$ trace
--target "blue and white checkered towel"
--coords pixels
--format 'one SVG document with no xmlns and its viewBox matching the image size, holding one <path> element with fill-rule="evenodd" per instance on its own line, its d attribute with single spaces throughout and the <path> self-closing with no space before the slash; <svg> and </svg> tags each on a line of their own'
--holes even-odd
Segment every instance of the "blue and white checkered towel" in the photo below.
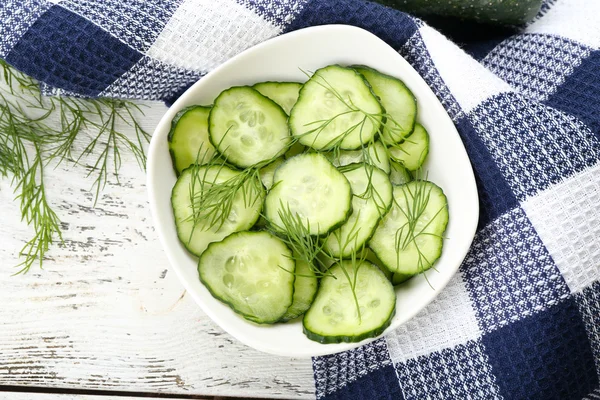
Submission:
<svg viewBox="0 0 600 400">
<path fill-rule="evenodd" d="M 473 46 L 471 56 L 424 23 L 403 13 L 364 0 L 54 0 L 3 0 L 0 5 L 0 58 L 41 81 L 49 93 L 173 100 L 187 87 L 228 58 L 253 45 L 277 35 L 311 25 L 342 23 L 360 26 L 378 35 L 407 59 L 431 86 L 456 124 L 473 163 L 481 200 L 480 226 L 471 249 L 458 274 L 433 303 L 411 321 L 383 339 L 353 351 L 313 359 L 317 399 L 600 399 L 600 23 L 600 0 L 548 0 L 539 16 L 520 34 Z"/>
</svg>

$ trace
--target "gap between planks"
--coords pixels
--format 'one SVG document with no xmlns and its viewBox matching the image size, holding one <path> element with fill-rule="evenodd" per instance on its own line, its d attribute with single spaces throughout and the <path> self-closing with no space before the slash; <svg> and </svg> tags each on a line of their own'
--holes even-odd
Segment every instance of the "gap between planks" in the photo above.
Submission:
<svg viewBox="0 0 600 400">
<path fill-rule="evenodd" d="M 155 393 L 116 391 L 85 390 L 36 387 L 6 386 L 0 386 L 0 400 L 128 400 L 151 399 L 197 400 L 242 400 L 246 399 L 261 400 L 266 400 L 266 399 L 242 397 L 218 397 L 191 395 L 178 395 L 163 393 Z"/>
</svg>

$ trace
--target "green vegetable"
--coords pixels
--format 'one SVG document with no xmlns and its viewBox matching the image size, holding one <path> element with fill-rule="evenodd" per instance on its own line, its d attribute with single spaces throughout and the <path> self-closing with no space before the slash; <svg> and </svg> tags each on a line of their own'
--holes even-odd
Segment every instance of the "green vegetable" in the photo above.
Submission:
<svg viewBox="0 0 600 400">
<path fill-rule="evenodd" d="M 388 149 L 391 160 L 401 164 L 410 171 L 416 171 L 422 166 L 429 152 L 429 134 L 423 126 L 417 123 L 415 126 L 413 134 L 402 143 L 393 145 Z"/>
<path fill-rule="evenodd" d="M 389 177 L 384 171 L 369 164 L 353 164 L 340 169 L 349 182 L 352 190 L 352 213 L 345 223 L 326 237 L 324 241 L 324 249 L 334 257 L 348 257 L 360 250 L 372 235 L 380 219 L 386 214 L 392 203 L 392 187 Z"/>
<path fill-rule="evenodd" d="M 245 168 L 267 161 L 284 154 L 291 140 L 287 123 L 288 117 L 280 106 L 251 87 L 245 87 L 239 86 L 223 91 L 215 100 L 209 116 L 209 133 L 210 139 L 215 148 L 226 158 L 228 162 L 238 167 Z"/>
<path fill-rule="evenodd" d="M 433 266 L 442 253 L 443 237 L 449 218 L 447 200 L 441 188 L 431 182 L 422 180 L 416 180 L 401 186 L 395 186 L 393 190 L 394 202 L 391 209 L 380 223 L 369 242 L 369 247 L 390 271 L 406 275 L 414 275 L 424 272 Z"/>
<path fill-rule="evenodd" d="M 276 170 L 284 161 L 283 157 L 281 157 L 267 165 L 263 167 L 259 170 L 260 179 L 264 187 L 269 191 L 273 185 L 274 174 Z"/>
<path fill-rule="evenodd" d="M 393 185 L 402 185 L 407 183 L 413 180 L 413 178 L 409 170 L 402 164 L 392 160 L 390 163 L 391 169 L 390 176 L 390 180 Z"/>
<path fill-rule="evenodd" d="M 303 315 L 303 331 L 309 339 L 323 343 L 354 342 L 379 335 L 388 327 L 395 312 L 396 298 L 393 286 L 431 268 L 441 253 L 448 216 L 446 197 L 437 185 L 419 178 L 429 147 L 429 133 L 415 120 L 418 112 L 414 96 L 401 81 L 366 67 L 357 67 L 360 71 L 333 65 L 317 70 L 304 85 L 267 82 L 250 87 L 230 87 L 218 96 L 208 119 L 210 141 L 221 151 L 202 165 L 195 164 L 181 172 L 173 190 L 172 205 L 179 239 L 190 252 L 199 257 L 199 278 L 213 296 L 249 320 L 259 323 L 285 322 Z M 187 126 L 184 113 L 174 122 L 182 135 L 172 155 L 174 160 L 190 159 L 199 146 L 190 150 L 189 139 L 205 129 L 205 112 Z M 289 98 L 291 117 L 281 120 L 283 112 L 274 102 Z M 265 129 L 284 132 L 277 138 L 260 137 Z M 292 137 L 279 125 L 289 125 Z M 251 144 L 243 143 L 250 135 L 254 138 Z M 292 106 L 299 89 L 298 102 Z"/>
<path fill-rule="evenodd" d="M 182 171 L 172 191 L 171 201 L 179 239 L 191 253 L 200 256 L 206 249 L 210 243 L 220 241 L 232 233 L 249 229 L 255 224 L 259 216 L 264 193 L 261 183 L 255 175 L 250 176 L 223 165 L 219 166 L 215 165 L 199 166 L 194 165 Z"/>
<path fill-rule="evenodd" d="M 299 97 L 290 114 L 289 124 L 292 135 L 298 139 L 301 144 L 322 151 L 339 149 L 346 150 L 353 150 L 360 149 L 374 139 L 377 135 L 384 117 L 381 113 L 385 111 L 361 74 L 352 69 L 335 65 L 331 65 L 316 71 L 304 85 L 300 91 Z"/>
<path fill-rule="evenodd" d="M 184 169 L 195 163 L 203 164 L 211 160 L 215 154 L 215 150 L 209 139 L 208 126 L 208 119 L 210 111 L 210 107 L 200 106 L 192 106 L 184 109 L 177 113 L 172 122 L 170 131 L 168 136 L 169 148 L 172 160 L 177 176 L 179 176 Z"/>
<path fill-rule="evenodd" d="M 280 233 L 286 233 L 285 225 L 282 220 L 283 214 L 288 209 L 293 216 L 301 219 L 311 235 L 324 235 L 342 225 L 348 218 L 352 210 L 352 194 L 350 184 L 345 176 L 330 163 L 323 155 L 316 153 L 306 153 L 294 157 L 284 162 L 275 172 L 272 188 L 266 196 L 264 208 L 264 214 L 269 221 L 272 229 Z"/>
<path fill-rule="evenodd" d="M 303 318 L 303 325 L 304 333 L 312 340 L 322 343 L 357 342 L 381 334 L 390 324 L 395 313 L 396 297 L 393 287 L 390 282 L 378 267 L 366 261 L 359 262 L 343 261 L 330 269 L 331 276 L 327 276 L 322 279 L 317 295 L 312 305 Z"/>
<path fill-rule="evenodd" d="M 384 171 L 386 174 L 390 174 L 390 161 L 388 152 L 380 141 L 376 141 L 372 144 L 369 144 L 366 148 L 362 148 L 359 150 L 342 150 L 325 153 L 326 157 L 331 161 L 334 166 L 341 167 L 356 163 L 367 163 L 377 167 Z"/>
<path fill-rule="evenodd" d="M 318 280 L 313 266 L 311 266 L 305 262 L 300 260 L 296 260 L 296 265 L 294 286 L 293 299 L 292 305 L 288 309 L 283 317 L 282 316 L 281 322 L 286 322 L 302 315 L 306 312 L 312 303 L 316 294 L 318 287 Z"/>
<path fill-rule="evenodd" d="M 363 66 L 354 66 L 353 68 L 364 76 L 367 80 L 376 96 L 377 96 L 386 112 L 391 118 L 387 119 L 383 127 L 381 134 L 383 143 L 388 144 L 400 143 L 412 134 L 415 126 L 417 115 L 417 102 L 413 94 L 407 86 L 401 80 L 381 73 L 371 68 Z"/>
<path fill-rule="evenodd" d="M 463 19 L 474 20 L 478 22 L 506 25 L 519 25 L 527 22 L 534 18 L 540 9 L 543 0 L 374 0 L 380 3 L 397 9 L 418 15 L 436 15 L 448 17 L 457 17 Z"/>
<path fill-rule="evenodd" d="M 415 275 L 410 274 L 394 273 L 393 272 L 392 279 L 392 283 L 394 286 L 399 285 L 407 281 L 413 277 Z"/>
<path fill-rule="evenodd" d="M 253 88 L 263 95 L 269 98 L 282 107 L 283 110 L 289 115 L 298 98 L 300 89 L 302 88 L 302 84 L 295 82 L 262 82 L 254 85 Z"/>
<path fill-rule="evenodd" d="M 233 310 L 249 320 L 258 323 L 275 323 L 287 314 L 287 310 L 293 304 L 294 285 L 295 277 L 294 273 L 296 266 L 289 248 L 279 239 L 267 232 L 262 232 L 245 232 L 233 233 L 220 242 L 209 245 L 200 258 L 198 268 L 200 279 L 214 297 L 229 305 Z"/>
</svg>

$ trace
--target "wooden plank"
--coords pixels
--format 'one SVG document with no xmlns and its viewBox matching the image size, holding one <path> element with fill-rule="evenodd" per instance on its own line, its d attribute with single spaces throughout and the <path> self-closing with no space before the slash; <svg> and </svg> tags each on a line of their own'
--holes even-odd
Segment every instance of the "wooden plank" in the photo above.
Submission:
<svg viewBox="0 0 600 400">
<path fill-rule="evenodd" d="M 165 400 L 165 397 L 160 397 L 153 395 L 144 395 L 143 397 L 135 396 L 137 397 L 125 396 L 101 395 L 77 394 L 66 394 L 17 392 L 0 392 L 0 400 L 136 400 L 157 399 L 161 399 Z M 199 400 L 220 400 L 223 398 L 207 397 L 195 397 Z M 169 397 L 169 399 L 176 400 L 189 400 L 189 398 L 177 397 Z M 225 400 L 234 400 L 234 398 L 222 399 Z"/>
<path fill-rule="evenodd" d="M 0 336 L 0 385 L 19 385 L 43 387 L 135 391 L 218 396 L 244 396 L 274 398 L 314 398 L 311 360 L 274 357 L 248 348 L 226 334 L 205 315 L 186 293 L 169 266 L 153 228 L 147 201 L 145 176 L 132 157 L 123 154 L 120 183 L 113 181 L 107 185 L 95 208 L 90 190 L 93 179 L 86 178 L 87 168 L 62 165 L 55 169 L 47 168 L 47 194 L 63 223 L 64 244 L 52 247 L 42 271 L 35 266 L 28 275 L 12 276 L 12 266 L 18 263 L 17 252 L 32 235 L 32 230 L 20 221 L 19 209 L 8 179 L 0 179 Z M 151 131 L 166 108 L 162 104 L 152 103 L 144 123 Z"/>
</svg>

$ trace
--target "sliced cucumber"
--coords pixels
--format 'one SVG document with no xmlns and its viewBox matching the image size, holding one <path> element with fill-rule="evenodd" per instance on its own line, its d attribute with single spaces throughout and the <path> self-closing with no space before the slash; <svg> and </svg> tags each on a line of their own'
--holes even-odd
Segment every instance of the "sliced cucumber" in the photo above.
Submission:
<svg viewBox="0 0 600 400">
<path fill-rule="evenodd" d="M 272 187 L 275 170 L 284 162 L 283 158 L 279 158 L 259 170 L 259 172 L 261 181 L 266 189 L 268 190 Z"/>
<path fill-rule="evenodd" d="M 284 155 L 284 158 L 288 159 L 292 157 L 300 154 L 305 152 L 307 148 L 299 142 L 295 142 Z"/>
<path fill-rule="evenodd" d="M 395 313 L 396 297 L 393 286 L 380 269 L 368 262 L 359 263 L 356 267 L 349 261 L 344 261 L 328 269 L 332 276 L 326 276 L 322 279 L 315 299 L 303 318 L 303 329 L 309 339 L 322 343 L 357 342 L 367 338 L 379 335 L 388 327 Z M 357 299 L 360 312 L 360 319 L 356 308 L 355 298 Z M 354 285 L 355 295 L 350 287 Z M 352 283 L 348 280 L 348 276 L 352 279 Z"/>
<path fill-rule="evenodd" d="M 262 82 L 254 85 L 253 88 L 260 92 L 263 95 L 269 98 L 282 107 L 285 112 L 289 115 L 291 110 L 297 101 L 302 84 L 295 82 Z"/>
<path fill-rule="evenodd" d="M 388 149 L 392 160 L 402 163 L 409 171 L 415 171 L 422 166 L 429 152 L 429 135 L 423 126 L 417 123 L 415 126 L 413 134 L 402 143 L 394 145 Z"/>
<path fill-rule="evenodd" d="M 227 304 L 236 312 L 251 321 L 258 323 L 274 323 L 282 318 L 292 303 L 294 287 L 294 277 L 295 263 L 292 258 L 292 254 L 288 247 L 279 239 L 267 232 L 241 232 L 232 234 L 222 241 L 210 245 L 200 258 L 198 266 L 200 279 L 214 297 Z"/>
<path fill-rule="evenodd" d="M 379 221 L 387 212 L 392 202 L 392 187 L 388 175 L 380 169 L 368 164 L 353 164 L 342 169 L 344 176 L 348 179 L 353 193 L 352 204 L 352 213 L 346 222 L 339 228 L 330 233 L 324 241 L 324 250 L 333 257 L 348 257 L 363 248 L 365 244 L 372 235 Z"/>
<path fill-rule="evenodd" d="M 361 260 L 365 260 L 371 263 L 379 268 L 384 274 L 388 280 L 392 281 L 392 277 L 393 273 L 386 268 L 373 251 L 366 247 L 361 250 L 361 252 L 356 254 L 356 259 Z"/>
<path fill-rule="evenodd" d="M 280 321 L 285 322 L 297 318 L 306 312 L 312 303 L 316 294 L 318 286 L 318 280 L 312 268 L 304 261 L 296 260 L 296 264 L 293 300 L 292 304 L 288 309 L 286 313 Z"/>
<path fill-rule="evenodd" d="M 286 215 L 291 218 L 299 218 L 305 231 L 312 235 L 323 235 L 337 228 L 347 220 L 351 212 L 351 201 L 352 197 L 350 185 L 345 176 L 340 172 L 322 155 L 318 153 L 304 153 L 288 160 L 275 171 L 274 182 L 273 186 L 266 198 L 264 213 L 272 228 L 277 232 L 284 233 L 291 227 L 282 220 L 282 216 Z"/>
<path fill-rule="evenodd" d="M 218 96 L 210 113 L 209 120 L 209 126 L 210 140 L 218 151 L 226 157 L 228 162 L 243 168 L 250 167 L 283 154 L 291 140 L 287 123 L 287 116 L 280 106 L 251 87 L 233 87 L 224 91 Z"/>
<path fill-rule="evenodd" d="M 408 274 L 394 273 L 392 276 L 392 284 L 395 286 L 403 283 L 407 281 L 413 277 L 415 275 Z"/>
<path fill-rule="evenodd" d="M 263 199 L 265 194 L 260 186 L 248 181 L 244 190 L 238 190 L 232 202 L 231 212 L 222 224 L 211 224 L 211 219 L 205 214 L 193 212 L 194 206 L 193 198 L 197 198 L 201 195 L 202 191 L 215 184 L 223 184 L 235 178 L 240 173 L 225 166 L 191 166 L 183 171 L 173 188 L 171 199 L 177 232 L 179 239 L 186 248 L 193 254 L 200 256 L 211 242 L 217 242 L 234 232 L 250 229 L 259 217 Z M 244 191 L 253 198 L 246 198 Z"/>
<path fill-rule="evenodd" d="M 387 116 L 385 124 L 382 131 L 382 138 L 386 144 L 399 143 L 412 134 L 415 125 L 417 113 L 417 103 L 413 94 L 403 82 L 396 78 L 383 74 L 376 70 L 365 66 L 355 66 L 353 68 L 362 74 L 367 80 L 371 86 L 374 93 L 378 96 L 383 107 L 386 111 Z"/>
<path fill-rule="evenodd" d="M 197 162 L 201 164 L 210 161 L 213 157 L 215 153 L 215 149 L 209 140 L 208 127 L 208 119 L 211 108 L 202 106 L 192 106 L 179 111 L 175 116 L 171 124 L 171 129 L 168 136 L 169 148 L 174 168 L 178 177 L 184 169 Z"/>
<path fill-rule="evenodd" d="M 318 150 L 327 150 L 337 147 L 348 150 L 358 149 L 364 144 L 369 142 L 378 134 L 383 118 L 383 109 L 362 75 L 351 69 L 333 65 L 317 70 L 314 74 L 303 86 L 296 104 L 291 111 L 289 122 L 292 134 L 299 138 L 300 143 Z M 372 117 L 367 117 L 364 113 L 369 113 Z"/>
<path fill-rule="evenodd" d="M 441 255 L 443 240 L 442 236 L 448 223 L 448 207 L 446 197 L 441 189 L 431 182 L 419 180 L 410 182 L 401 186 L 395 186 L 393 190 L 394 203 L 388 213 L 380 223 L 369 242 L 369 246 L 390 271 L 407 275 L 414 275 L 428 270 Z"/>
<path fill-rule="evenodd" d="M 324 252 L 320 252 L 317 256 L 316 258 L 316 262 L 323 268 L 321 269 L 327 269 L 333 265 L 336 261 L 325 253 Z"/>
<path fill-rule="evenodd" d="M 413 180 L 413 178 L 410 172 L 407 168 L 403 166 L 404 165 L 395 161 L 390 161 L 391 170 L 390 175 L 390 180 L 392 184 L 397 185 L 402 185 L 407 183 Z"/>
<path fill-rule="evenodd" d="M 255 224 L 252 226 L 251 230 L 255 231 L 259 231 L 266 230 L 268 226 L 268 223 L 266 219 L 261 215 L 257 220 Z"/>
<path fill-rule="evenodd" d="M 366 154 L 364 149 L 350 151 L 348 150 L 340 151 L 337 156 L 334 151 L 325 154 L 335 167 L 345 166 L 350 164 L 366 162 L 379 168 L 386 172 L 388 175 L 390 172 L 390 161 L 382 142 L 377 141 L 366 147 Z"/>
</svg>

